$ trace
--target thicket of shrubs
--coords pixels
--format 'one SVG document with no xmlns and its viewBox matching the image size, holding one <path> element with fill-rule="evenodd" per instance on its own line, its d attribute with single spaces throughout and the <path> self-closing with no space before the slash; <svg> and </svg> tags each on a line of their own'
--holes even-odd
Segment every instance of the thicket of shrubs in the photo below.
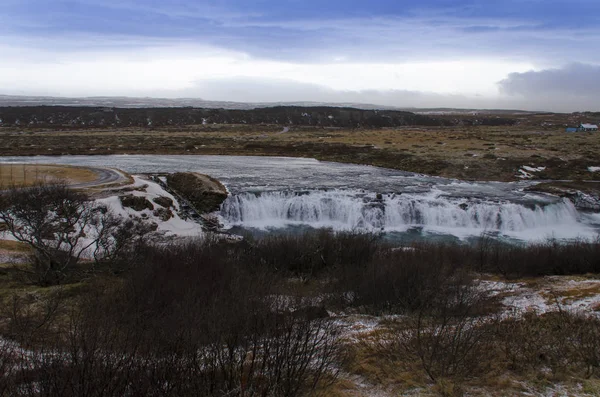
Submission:
<svg viewBox="0 0 600 397">
<path fill-rule="evenodd" d="M 336 325 L 327 318 L 311 318 L 301 311 L 292 312 L 272 293 L 276 280 L 273 274 L 257 267 L 247 266 L 228 244 L 206 241 L 179 246 L 144 247 L 132 257 L 131 268 L 119 284 L 97 282 L 75 302 L 62 300 L 60 294 L 48 299 L 52 307 L 43 313 L 30 311 L 30 307 L 16 300 L 12 309 L 4 314 L 8 324 L 3 333 L 19 345 L 6 344 L 0 347 L 0 395 L 49 396 L 200 396 L 290 396 L 305 395 L 335 379 L 336 371 L 333 365 L 339 350 Z"/>
<path fill-rule="evenodd" d="M 420 313 L 394 328 L 390 337 L 372 348 L 372 354 L 383 357 L 393 365 L 402 362 L 417 362 L 431 381 L 438 382 L 450 379 L 457 386 L 466 380 L 476 378 L 504 377 L 513 373 L 517 379 L 553 382 L 574 379 L 582 380 L 593 377 L 598 378 L 600 367 L 600 320 L 595 315 L 558 311 L 542 314 L 531 312 L 505 318 L 495 317 L 481 317 L 459 311 L 452 315 L 434 315 L 424 316 Z"/>
<path fill-rule="evenodd" d="M 516 278 L 528 276 L 567 275 L 593 273 L 600 273 L 600 239 L 589 241 L 582 240 L 564 243 L 553 240 L 524 246 L 505 244 L 489 238 L 481 238 L 479 244 L 474 249 L 479 256 L 475 270 L 498 274 L 510 278 Z"/>
<path fill-rule="evenodd" d="M 41 285 L 82 281 L 73 275 L 87 264 L 91 269 L 84 277 L 92 279 L 76 292 L 56 287 L 43 295 L 16 295 L 0 311 L 0 373 L 0 396 L 291 396 L 314 395 L 334 380 L 341 364 L 340 351 L 350 349 L 338 335 L 342 331 L 324 308 L 314 310 L 288 290 L 293 278 L 322 296 L 320 304 L 334 310 L 403 314 L 374 348 L 375 355 L 391 362 L 416 363 L 431 381 L 456 380 L 511 371 L 520 375 L 535 374 L 597 376 L 600 365 L 600 321 L 595 317 L 561 311 L 545 315 L 497 313 L 494 301 L 476 282 L 477 273 L 492 273 L 506 277 L 594 273 L 600 270 L 600 241 L 560 244 L 554 241 L 526 246 L 509 245 L 483 237 L 477 245 L 421 243 L 397 248 L 376 235 L 319 231 L 297 235 L 276 235 L 234 242 L 209 237 L 184 243 L 151 240 L 142 222 L 119 221 L 86 204 L 84 198 L 61 189 L 63 209 L 50 215 L 44 202 L 14 204 L 0 199 L 0 212 L 9 223 L 9 230 L 20 225 L 15 207 L 44 228 L 49 235 L 84 238 L 63 220 L 82 213 L 102 232 L 95 260 L 69 259 L 70 252 L 44 238 L 24 240 L 33 248 L 34 258 L 42 255 L 44 266 L 34 265 L 30 272 L 54 275 L 30 279 Z M 43 195 L 44 191 L 31 190 L 22 193 Z"/>
</svg>

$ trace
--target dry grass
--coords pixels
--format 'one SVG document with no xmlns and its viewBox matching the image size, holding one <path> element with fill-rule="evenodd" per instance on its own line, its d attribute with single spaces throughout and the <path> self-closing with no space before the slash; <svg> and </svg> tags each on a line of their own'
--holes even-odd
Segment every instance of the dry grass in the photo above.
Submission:
<svg viewBox="0 0 600 397">
<path fill-rule="evenodd" d="M 547 300 L 548 304 L 555 304 L 557 300 L 562 304 L 568 304 L 577 301 L 598 296 L 600 293 L 600 283 L 595 283 L 591 285 L 580 285 L 569 288 L 555 288 L 542 292 L 541 295 Z"/>
<path fill-rule="evenodd" d="M 425 388 L 429 382 L 417 362 L 401 355 L 397 355 L 392 352 L 384 354 L 386 341 L 393 337 L 393 330 L 386 327 L 359 334 L 359 342 L 350 342 L 346 344 L 344 357 L 342 361 L 342 367 L 345 372 L 359 377 L 364 383 L 376 385 L 397 395 L 401 395 L 411 390 Z"/>
<path fill-rule="evenodd" d="M 587 166 L 598 166 L 597 155 L 600 150 L 600 141 L 597 133 L 566 134 L 561 124 L 557 123 L 550 127 L 540 127 L 539 122 L 530 120 L 514 126 L 494 127 L 488 126 L 422 127 L 407 127 L 372 129 L 349 129 L 306 127 L 292 127 L 289 132 L 281 133 L 281 126 L 214 125 L 204 126 L 187 126 L 151 129 L 133 128 L 41 131 L 32 129 L 25 134 L 18 131 L 0 130 L 0 155 L 121 154 L 186 154 L 257 155 L 314 157 L 319 159 L 377 165 L 404 170 L 465 179 L 514 180 L 517 170 L 524 165 L 548 167 L 545 171 L 537 174 L 542 179 L 591 179 L 595 176 L 587 170 Z"/>
<path fill-rule="evenodd" d="M 321 397 L 341 397 L 356 396 L 360 395 L 358 391 L 357 385 L 352 381 L 348 379 L 341 378 L 337 378 L 330 384 L 326 387 L 320 389 L 314 394 Z"/>
<path fill-rule="evenodd" d="M 434 382 L 428 379 L 418 361 L 413 357 L 388 348 L 386 342 L 394 332 L 392 328 L 380 328 L 375 331 L 361 334 L 359 341 L 347 344 L 344 358 L 341 364 L 343 376 L 322 395 L 336 397 L 341 395 L 356 396 L 386 395 L 453 396 L 499 396 L 546 395 L 567 395 L 590 396 L 600 395 L 600 381 L 596 378 L 585 379 L 570 372 L 545 372 L 544 368 L 516 371 L 509 369 L 502 348 L 493 346 L 487 352 L 486 356 L 480 359 L 490 361 L 490 367 L 488 372 L 479 376 L 468 377 L 464 379 L 452 378 L 441 378 Z"/>
<path fill-rule="evenodd" d="M 11 251 L 9 252 L 25 253 L 30 252 L 30 247 L 26 244 L 21 242 L 9 240 L 0 240 L 0 250 Z"/>
<path fill-rule="evenodd" d="M 96 173 L 90 169 L 70 166 L 46 165 L 22 164 L 0 164 L 0 186 L 30 186 L 37 183 L 51 181 L 66 181 L 72 183 L 81 183 L 94 181 L 97 177 Z"/>
</svg>

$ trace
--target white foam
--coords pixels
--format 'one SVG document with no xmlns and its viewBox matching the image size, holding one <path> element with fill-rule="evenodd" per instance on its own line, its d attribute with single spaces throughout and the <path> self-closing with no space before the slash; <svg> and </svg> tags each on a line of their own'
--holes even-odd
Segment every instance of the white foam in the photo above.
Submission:
<svg viewBox="0 0 600 397">
<path fill-rule="evenodd" d="M 511 202 L 499 202 L 461 198 L 449 198 L 434 190 L 425 194 L 386 194 L 378 198 L 375 194 L 356 191 L 333 190 L 329 191 L 287 192 L 265 192 L 261 194 L 245 193 L 231 196 L 224 202 L 221 213 L 226 224 L 260 228 L 277 228 L 293 225 L 308 225 L 314 227 L 328 227 L 338 230 L 359 230 L 401 232 L 417 227 L 426 232 L 448 234 L 463 237 L 480 235 L 484 232 L 497 232 L 503 235 L 525 240 L 536 240 L 551 237 L 563 239 L 593 237 L 596 233 L 593 228 L 581 222 L 580 215 L 571 202 L 565 199 L 557 202 L 525 205 Z"/>
</svg>

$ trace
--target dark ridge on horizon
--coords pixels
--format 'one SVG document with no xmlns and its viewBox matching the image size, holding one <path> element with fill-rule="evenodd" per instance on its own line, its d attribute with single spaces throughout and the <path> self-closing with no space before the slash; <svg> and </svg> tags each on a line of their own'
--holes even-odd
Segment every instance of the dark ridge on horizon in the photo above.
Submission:
<svg viewBox="0 0 600 397">
<path fill-rule="evenodd" d="M 245 110 L 285 106 L 290 107 L 321 107 L 350 108 L 366 110 L 385 110 L 406 111 L 414 113 L 449 114 L 467 114 L 471 113 L 498 114 L 554 114 L 557 112 L 541 111 L 531 111 L 515 109 L 486 109 L 439 107 L 428 108 L 408 107 L 398 107 L 372 104 L 345 102 L 294 101 L 290 102 L 251 102 L 217 101 L 206 100 L 199 98 L 166 98 L 144 97 L 112 96 L 69 97 L 39 96 L 0 95 L 0 107 L 55 106 L 109 107 L 120 108 L 172 108 L 189 107 L 211 109 L 236 109 Z"/>
<path fill-rule="evenodd" d="M 376 128 L 410 126 L 500 125 L 514 125 L 519 121 L 515 118 L 501 115 L 456 114 L 428 115 L 399 110 L 364 109 L 348 107 L 313 106 L 279 106 L 242 109 L 175 107 L 120 108 L 108 106 L 76 106 L 44 105 L 42 106 L 26 106 L 0 107 L 0 127 L 67 129 L 123 127 L 137 127 L 150 128 L 170 126 L 223 124 L 301 126 L 349 128 Z"/>
</svg>

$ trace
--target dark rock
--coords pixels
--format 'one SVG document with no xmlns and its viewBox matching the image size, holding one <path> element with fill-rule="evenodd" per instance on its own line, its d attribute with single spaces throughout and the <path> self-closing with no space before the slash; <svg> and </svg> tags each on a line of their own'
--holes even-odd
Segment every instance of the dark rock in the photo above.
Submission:
<svg viewBox="0 0 600 397">
<path fill-rule="evenodd" d="M 572 194 L 567 194 L 565 195 L 575 206 L 578 210 L 595 211 L 600 211 L 600 197 L 593 195 L 584 193 L 580 191 L 578 191 Z"/>
<path fill-rule="evenodd" d="M 153 215 L 157 217 L 162 221 L 167 221 L 173 217 L 173 213 L 170 209 L 166 208 L 158 208 L 154 210 Z"/>
<path fill-rule="evenodd" d="M 206 213 L 219 210 L 221 204 L 227 198 L 228 194 L 226 189 L 218 180 L 202 174 L 181 172 L 168 175 L 167 180 L 168 186 L 190 203 L 199 213 Z"/>
<path fill-rule="evenodd" d="M 153 210 L 155 209 L 151 202 L 146 199 L 148 198 L 129 195 L 125 196 L 120 196 L 119 198 L 123 206 L 134 209 L 136 211 L 142 211 L 146 209 Z"/>
<path fill-rule="evenodd" d="M 173 205 L 173 201 L 171 198 L 164 196 L 160 196 L 153 199 L 153 202 L 167 209 L 172 207 Z"/>
</svg>

